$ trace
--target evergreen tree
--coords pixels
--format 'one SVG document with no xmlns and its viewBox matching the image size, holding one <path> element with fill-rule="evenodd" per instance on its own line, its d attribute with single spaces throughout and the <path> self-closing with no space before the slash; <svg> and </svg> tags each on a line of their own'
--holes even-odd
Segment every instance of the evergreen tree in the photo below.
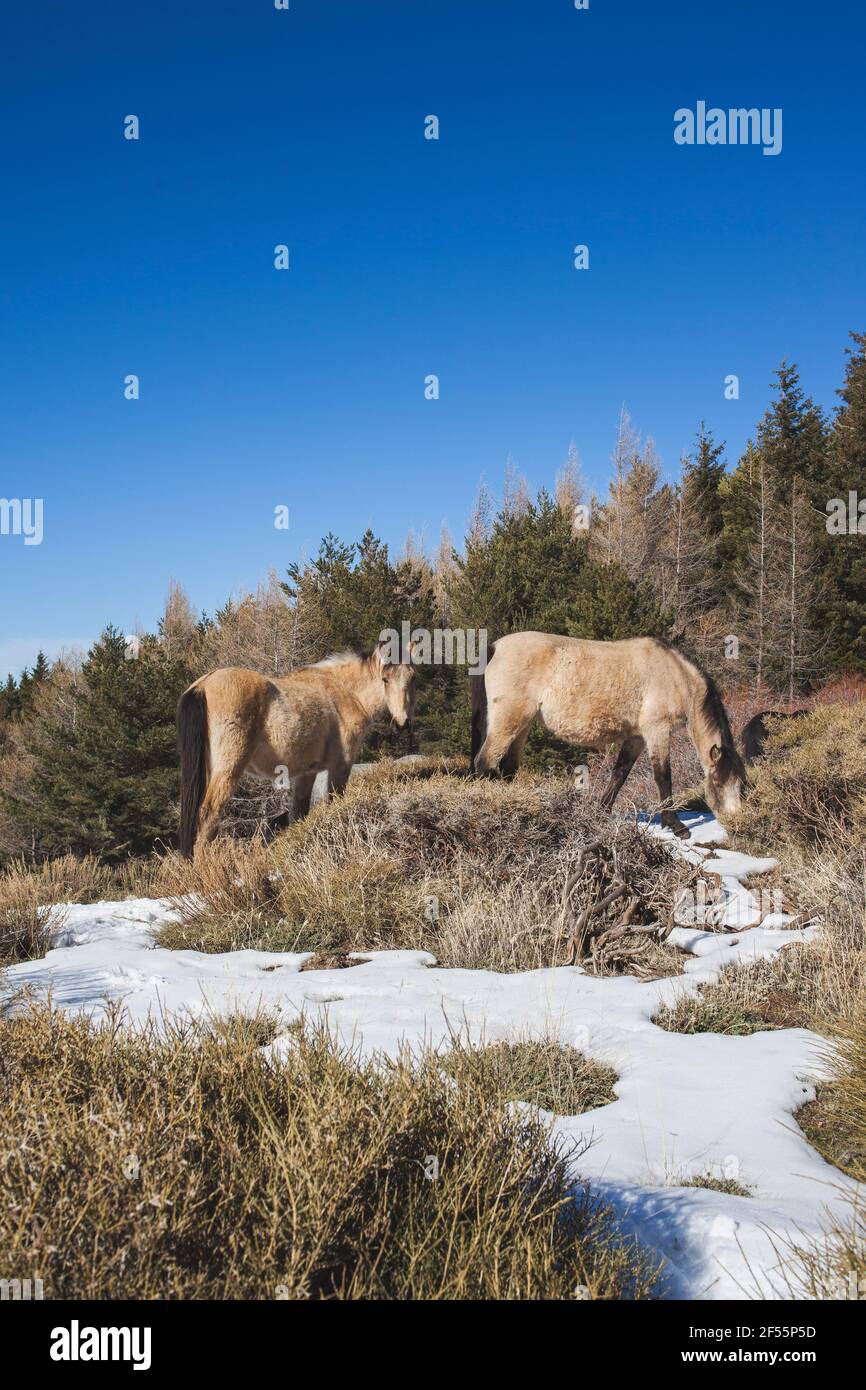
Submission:
<svg viewBox="0 0 866 1390">
<path fill-rule="evenodd" d="M 368 529 L 357 545 L 346 544 L 331 534 L 324 537 L 315 561 L 290 565 L 284 590 L 304 610 L 314 635 L 319 657 L 344 648 L 370 648 L 378 641 L 380 633 L 387 628 L 399 630 L 402 620 L 415 621 L 416 611 L 420 625 L 428 625 L 421 620 L 432 616 L 429 603 L 421 605 L 418 592 L 420 576 L 413 561 L 408 559 L 395 566 L 389 558 L 388 546 Z"/>
<path fill-rule="evenodd" d="M 715 446 L 702 425 L 695 456 L 682 458 L 680 480 L 675 489 L 665 544 L 668 574 L 663 599 L 672 612 L 676 630 L 687 638 L 690 650 L 709 668 L 718 668 L 722 650 L 722 637 L 725 627 L 722 610 L 723 590 L 720 580 L 719 555 L 721 528 L 721 512 L 718 495 L 719 478 L 725 467 L 721 461 L 722 446 Z"/>
<path fill-rule="evenodd" d="M 290 565 L 283 589 L 295 606 L 298 620 L 304 623 L 317 659 L 337 650 L 373 648 L 383 631 L 392 630 L 402 635 L 402 624 L 432 630 L 435 626 L 434 587 L 429 563 L 411 549 L 395 565 L 390 559 L 388 546 L 368 529 L 357 545 L 346 544 L 331 534 L 324 538 L 315 561 Z M 389 720 L 383 716 L 369 733 L 364 745 L 367 753 L 407 751 L 410 736 L 389 728 Z M 434 704 L 444 705 L 443 692 L 428 688 L 446 686 L 453 678 L 445 667 L 420 666 L 418 706 L 423 712 L 428 692 Z"/>
<path fill-rule="evenodd" d="M 461 626 L 487 629 L 490 640 L 522 627 L 567 632 L 576 578 L 587 561 L 587 535 L 574 530 L 573 519 L 545 491 L 541 490 L 535 502 L 528 502 L 518 512 L 504 506 L 493 519 L 489 535 L 470 533 L 465 542 L 465 554 L 457 559 L 451 593 L 453 618 Z"/>
<path fill-rule="evenodd" d="M 776 683 L 784 689 L 790 703 L 796 692 L 822 669 L 829 639 L 820 621 L 819 604 L 823 590 L 814 512 L 805 495 L 805 485 L 795 475 L 785 508 L 779 510 L 768 570 L 768 608 L 767 647 L 770 664 Z"/>
<path fill-rule="evenodd" d="M 817 486 L 822 482 L 825 470 L 826 422 L 823 413 L 801 389 L 798 367 L 784 360 L 777 371 L 774 388 L 778 396 L 766 413 L 758 428 L 757 444 L 765 459 L 773 485 L 777 487 L 784 503 L 788 504 L 796 478 L 806 485 L 807 494 L 813 495 Z"/>
<path fill-rule="evenodd" d="M 736 571 L 735 608 L 737 633 L 745 642 L 745 666 L 753 678 L 755 694 L 758 698 L 767 682 L 770 665 L 771 631 L 771 569 L 778 532 L 779 503 L 764 457 L 749 446 L 747 453 L 747 487 L 745 478 L 741 480 L 740 503 L 749 506 L 748 523 L 741 533 L 748 546 L 744 563 Z"/>
<path fill-rule="evenodd" d="M 694 454 L 684 461 L 681 483 L 684 505 L 689 515 L 699 520 L 702 532 L 709 536 L 717 536 L 722 532 L 723 518 L 719 487 L 725 475 L 724 444 L 716 444 L 712 434 L 702 420 L 697 436 Z"/>
<path fill-rule="evenodd" d="M 12 719 L 20 712 L 21 704 L 20 692 L 14 676 L 10 673 L 7 677 L 5 684 L 0 690 L 0 731 L 4 723 Z"/>
<path fill-rule="evenodd" d="M 720 480 L 719 495 L 722 523 L 718 552 L 721 569 L 720 580 L 724 590 L 735 607 L 737 590 L 753 544 L 756 512 L 756 501 L 761 489 L 761 478 L 767 486 L 767 475 L 763 458 L 752 439 L 734 469 Z"/>
<path fill-rule="evenodd" d="M 826 624 L 832 636 L 832 664 L 836 670 L 853 669 L 866 670 L 866 519 L 858 518 L 858 530 L 828 528 L 825 518 L 823 550 L 829 595 L 825 608 Z M 838 393 L 842 401 L 833 423 L 827 454 L 826 496 L 818 499 L 818 505 L 825 512 L 831 498 L 847 502 L 852 491 L 859 505 L 866 501 L 866 333 L 851 332 L 854 347 L 846 349 L 847 360 L 844 385 Z"/>
<path fill-rule="evenodd" d="M 11 808 L 27 821 L 43 853 L 92 851 L 112 860 L 152 851 L 155 841 L 168 839 L 174 830 L 178 777 L 174 721 L 177 701 L 190 676 L 184 663 L 168 658 L 155 638 L 144 638 L 138 659 L 128 659 L 125 638 L 110 626 L 89 652 L 74 694 L 75 714 L 73 723 L 55 717 L 38 728 L 32 748 L 33 769 L 30 781 L 31 801 Z"/>
</svg>

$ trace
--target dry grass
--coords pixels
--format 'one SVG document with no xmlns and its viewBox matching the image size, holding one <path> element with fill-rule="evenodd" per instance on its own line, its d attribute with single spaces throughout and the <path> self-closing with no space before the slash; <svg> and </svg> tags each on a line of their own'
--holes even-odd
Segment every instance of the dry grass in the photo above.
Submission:
<svg viewBox="0 0 866 1390">
<path fill-rule="evenodd" d="M 866 702 L 861 698 L 818 706 L 803 718 L 777 724 L 768 737 L 765 756 L 751 770 L 752 789 L 735 826 L 734 847 L 776 855 L 782 863 L 774 878 L 788 909 L 820 925 L 818 934 L 805 950 L 786 951 L 763 969 L 762 988 L 774 975 L 782 994 L 799 998 L 802 1023 L 831 1037 L 843 1032 L 864 1007 L 866 984 Z"/>
<path fill-rule="evenodd" d="M 866 1181 L 866 1133 L 851 1110 L 851 1097 L 847 1086 L 829 1082 L 816 1087 L 816 1099 L 800 1107 L 794 1116 L 806 1137 L 828 1162 L 859 1181 Z"/>
<path fill-rule="evenodd" d="M 730 1177 L 721 1177 L 709 1172 L 694 1176 L 676 1185 L 687 1188 L 699 1188 L 718 1192 L 723 1194 L 744 1197 L 754 1196 L 752 1190 L 740 1183 L 737 1179 Z"/>
<path fill-rule="evenodd" d="M 766 755 L 752 770 L 753 789 L 736 824 L 735 847 L 779 856 L 782 864 L 774 878 L 789 908 L 818 924 L 817 934 L 807 945 L 791 945 L 770 960 L 724 971 L 717 984 L 704 987 L 696 999 L 684 998 L 655 1017 L 660 1026 L 683 1032 L 714 1031 L 741 1035 L 761 1029 L 806 1026 L 827 1036 L 831 1080 L 818 1088 L 816 1100 L 799 1109 L 796 1117 L 807 1138 L 829 1162 L 860 1181 L 866 1180 L 866 855 L 866 703 L 861 699 L 816 708 L 806 717 L 775 727 L 768 740 Z M 819 1240 L 794 1241 L 780 1252 L 788 1263 L 791 1294 L 798 1297 L 844 1299 L 866 1297 L 866 1214 L 856 1200 L 850 1203 L 847 1219 L 837 1220 Z"/>
<path fill-rule="evenodd" d="M 0 1267 L 19 1278 L 42 1278 L 47 1298 L 533 1299 L 646 1298 L 656 1289 L 656 1265 L 617 1232 L 611 1216 L 580 1190 L 540 1115 L 509 1105 L 501 1070 L 456 1047 L 444 1072 L 441 1058 L 430 1056 L 362 1064 L 324 1034 L 292 1030 L 283 1060 L 272 1060 L 258 1045 L 272 1035 L 273 1021 L 236 1019 L 210 1029 L 170 1029 L 167 1036 L 122 1029 L 117 1016 L 105 1029 L 35 1006 L 0 1020 L 4 1201 L 0 1207 Z"/>
<path fill-rule="evenodd" d="M 322 970 L 345 969 L 356 967 L 365 963 L 364 958 L 360 956 L 352 956 L 345 952 L 325 952 L 316 952 L 307 959 L 301 967 L 301 971 L 313 971 Z M 275 969 L 279 967 L 273 966 L 264 969 Z"/>
<path fill-rule="evenodd" d="M 653 1022 L 667 1031 L 689 1034 L 713 1032 L 731 1035 L 747 1035 L 759 1031 L 810 1026 L 810 994 L 815 996 L 817 975 L 812 966 L 809 948 L 793 944 L 774 957 L 748 966 L 734 964 L 724 969 L 716 983 L 701 986 L 698 995 L 683 994 L 673 1006 L 663 1006 L 654 1017 Z"/>
<path fill-rule="evenodd" d="M 861 1006 L 844 1024 L 842 1033 L 825 1050 L 830 1067 L 831 1081 L 817 1088 L 817 1100 L 801 1108 L 796 1117 L 808 1138 L 828 1160 L 859 1181 L 866 1181 L 866 1001 L 861 1001 Z"/>
<path fill-rule="evenodd" d="M 786 1262 L 786 1272 L 789 1295 L 794 1298 L 841 1301 L 866 1299 L 866 1212 L 860 1199 L 854 1197 L 847 1200 L 847 1213 L 835 1221 L 821 1237 L 796 1239 L 786 1243 L 779 1252 Z"/>
<path fill-rule="evenodd" d="M 782 849 L 783 869 L 781 881 L 785 896 L 802 919 L 817 922 L 818 934 L 800 958 L 804 977 L 802 989 L 809 1016 L 809 1026 L 832 1036 L 862 1008 L 866 989 L 866 867 L 862 843 L 853 835 L 838 831 L 835 837 L 818 849 L 789 844 Z"/>
<path fill-rule="evenodd" d="M 53 931 L 63 924 L 63 909 L 57 908 L 48 913 L 38 874 L 16 860 L 0 875 L 0 964 L 8 964 L 42 957 L 49 948 Z"/>
<path fill-rule="evenodd" d="M 163 879 L 182 912 L 181 922 L 163 929 L 162 945 L 220 952 L 240 948 L 337 952 L 395 948 L 432 950 L 442 965 L 512 971 L 558 964 L 567 953 L 560 913 L 565 875 L 584 845 L 600 837 L 615 845 L 619 861 L 639 889 L 642 907 L 635 920 L 668 920 L 685 868 L 660 841 L 651 839 L 627 821 L 613 821 L 594 799 L 565 779 L 521 777 L 514 782 L 457 778 L 419 761 L 411 764 L 377 764 L 375 770 L 353 778 L 343 798 L 317 807 L 308 818 L 279 836 L 271 846 L 218 840 L 194 865 L 173 856 L 164 861 Z M 681 958 L 677 951 L 647 943 L 654 974 L 679 972 Z"/>
<path fill-rule="evenodd" d="M 145 895 L 158 889 L 162 862 L 155 858 L 148 861 L 131 860 L 122 866 L 109 867 L 93 855 L 78 857 L 68 854 L 34 866 L 21 859 L 11 860 L 0 873 L 0 964 L 41 957 L 49 947 L 52 934 L 62 925 L 63 913 L 58 904 L 83 903 Z M 49 914 L 45 909 L 53 905 L 55 909 Z"/>
<path fill-rule="evenodd" d="M 832 1079 L 817 1088 L 817 1100 L 800 1108 L 795 1117 L 809 1140 L 828 1161 L 859 1182 L 866 1182 L 866 1008 L 861 1000 L 860 1006 L 844 1024 L 841 1035 L 826 1051 Z M 835 1220 L 820 1239 L 794 1243 L 786 1253 L 794 1259 L 791 1291 L 800 1296 L 837 1299 L 866 1299 L 866 1214 L 861 1194 L 848 1199 L 848 1214 Z"/>
<path fill-rule="evenodd" d="M 756 837 L 765 845 L 832 846 L 840 840 L 862 844 L 866 838 L 866 699 L 854 703 L 818 706 L 802 718 L 792 721 L 767 721 L 770 729 L 763 759 L 753 768 L 751 789 L 735 824 L 742 837 Z"/>
<path fill-rule="evenodd" d="M 575 1048 L 547 1039 L 496 1043 L 476 1048 L 460 1047 L 443 1059 L 443 1068 L 458 1079 L 470 1079 L 479 1089 L 508 1101 L 518 1101 L 537 1106 L 558 1115 L 576 1116 L 616 1100 L 614 1086 L 617 1076 L 613 1068 L 586 1058 Z"/>
</svg>

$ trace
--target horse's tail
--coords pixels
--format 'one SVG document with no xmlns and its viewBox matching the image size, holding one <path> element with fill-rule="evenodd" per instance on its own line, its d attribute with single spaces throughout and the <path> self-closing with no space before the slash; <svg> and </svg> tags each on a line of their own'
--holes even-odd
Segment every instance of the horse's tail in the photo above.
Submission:
<svg viewBox="0 0 866 1390">
<path fill-rule="evenodd" d="M 752 717 L 740 732 L 740 747 L 743 758 L 746 763 L 754 762 L 762 754 L 767 731 L 764 719 L 764 711 Z"/>
<path fill-rule="evenodd" d="M 191 857 L 195 841 L 199 811 L 206 791 L 207 779 L 206 753 L 208 736 L 207 706 L 204 691 L 198 684 L 185 691 L 178 704 L 176 721 L 181 780 L 178 842 L 181 853 L 187 857 Z"/>
<path fill-rule="evenodd" d="M 469 676 L 471 697 L 471 753 L 470 758 L 471 768 L 474 769 L 475 760 L 486 738 L 487 710 L 487 697 L 485 679 L 485 671 Z M 487 650 L 487 661 L 491 659 L 495 650 L 495 644 L 490 644 Z"/>
<path fill-rule="evenodd" d="M 785 720 L 798 718 L 809 712 L 804 709 L 792 711 L 764 710 L 753 716 L 743 728 L 740 735 L 740 748 L 745 763 L 751 763 L 763 755 L 764 747 L 769 731 L 766 722 L 767 718 Z"/>
</svg>

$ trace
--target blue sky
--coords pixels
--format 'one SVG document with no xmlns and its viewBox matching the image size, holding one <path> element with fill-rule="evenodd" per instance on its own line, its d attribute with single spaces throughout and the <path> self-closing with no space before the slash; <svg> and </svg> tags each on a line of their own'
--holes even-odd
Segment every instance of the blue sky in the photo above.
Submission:
<svg viewBox="0 0 866 1390">
<path fill-rule="evenodd" d="M 586 12 L 562 0 L 295 0 L 286 13 L 267 0 L 151 0 L 145 5 L 48 3 L 4 8 L 2 24 L 2 333 L 0 337 L 0 496 L 44 498 L 43 544 L 0 535 L 0 675 L 33 660 L 38 647 L 89 641 L 106 624 L 153 627 L 172 576 L 207 610 L 315 546 L 328 529 L 353 540 L 369 525 L 397 546 L 411 526 L 434 542 L 444 519 L 459 537 L 483 474 L 496 489 L 509 453 L 533 486 L 551 482 L 574 438 L 590 483 L 603 487 L 622 402 L 672 472 L 703 416 L 736 457 L 768 401 L 770 376 L 784 355 L 799 362 L 805 387 L 832 408 L 849 329 L 866 327 L 863 64 L 866 17 L 851 4 L 739 0 L 713 6 L 592 0 Z M 783 152 L 767 158 L 758 147 L 680 147 L 673 142 L 674 111 L 698 102 L 783 109 Z M 590 271 L 573 269 L 574 244 L 590 246 Z M 273 269 L 276 244 L 290 246 L 291 270 Z M 125 115 L 140 116 L 140 140 L 123 139 Z M 126 374 L 140 376 L 140 400 L 123 399 Z M 740 400 L 723 399 L 726 374 L 740 376 Z M 439 115 L 439 142 L 423 139 L 424 117 Z M 273 529 L 274 506 L 289 506 L 290 530 Z M 440 376 L 440 400 L 424 400 L 424 378 Z"/>
</svg>

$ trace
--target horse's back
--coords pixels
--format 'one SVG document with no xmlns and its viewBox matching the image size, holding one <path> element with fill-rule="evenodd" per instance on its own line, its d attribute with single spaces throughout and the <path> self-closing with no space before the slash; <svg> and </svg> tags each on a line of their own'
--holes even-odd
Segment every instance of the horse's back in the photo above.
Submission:
<svg viewBox="0 0 866 1390">
<path fill-rule="evenodd" d="M 237 750 L 245 748 L 248 770 L 260 776 L 272 776 L 274 766 L 285 766 L 290 776 L 324 769 L 341 748 L 343 716 L 334 682 L 316 668 L 303 668 L 282 677 L 268 677 L 246 668 L 219 668 L 200 682 L 205 690 L 213 750 L 217 759 L 234 756 Z"/>
<path fill-rule="evenodd" d="M 563 682 L 585 689 L 596 687 L 603 691 L 613 688 L 625 693 L 633 687 L 645 685 L 647 677 L 669 664 L 669 654 L 663 645 L 644 637 L 606 641 L 529 631 L 514 634 L 498 639 L 488 670 L 495 673 L 494 681 L 514 680 L 537 687 Z"/>
<path fill-rule="evenodd" d="M 654 638 L 640 637 L 610 641 L 577 638 L 537 632 L 523 632 L 498 639 L 486 676 L 490 704 L 519 704 L 526 715 L 538 713 L 551 732 L 572 741 L 595 745 L 636 733 L 658 721 L 680 722 L 684 715 L 688 692 L 676 654 Z"/>
<path fill-rule="evenodd" d="M 260 673 L 247 668 L 237 667 L 221 667 L 198 679 L 191 688 L 200 688 L 205 694 L 211 720 L 221 717 L 238 720 L 243 723 L 263 716 L 276 693 L 274 682 Z"/>
</svg>

